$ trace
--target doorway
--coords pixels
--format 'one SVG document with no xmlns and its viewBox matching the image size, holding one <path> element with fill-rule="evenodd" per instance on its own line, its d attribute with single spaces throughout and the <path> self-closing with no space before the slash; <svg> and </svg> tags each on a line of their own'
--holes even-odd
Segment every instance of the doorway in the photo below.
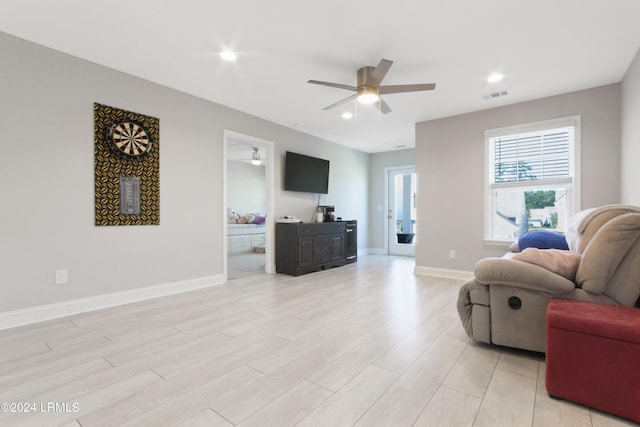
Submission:
<svg viewBox="0 0 640 427">
<path fill-rule="evenodd" d="M 274 144 L 268 141 L 224 129 L 223 178 L 224 193 L 223 200 L 223 272 L 225 280 L 265 273 L 273 273 L 275 269 L 273 251 L 274 173 Z M 236 213 L 230 219 L 230 213 Z"/>
<path fill-rule="evenodd" d="M 417 229 L 416 223 L 417 185 L 417 180 L 415 170 L 415 166 L 405 166 L 396 168 L 387 168 L 387 217 L 388 221 L 387 228 L 388 254 L 393 255 L 415 256 L 416 235 Z"/>
</svg>

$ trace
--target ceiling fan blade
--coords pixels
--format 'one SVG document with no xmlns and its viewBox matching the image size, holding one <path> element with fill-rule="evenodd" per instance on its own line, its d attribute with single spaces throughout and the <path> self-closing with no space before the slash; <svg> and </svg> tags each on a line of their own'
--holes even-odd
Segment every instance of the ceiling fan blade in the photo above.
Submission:
<svg viewBox="0 0 640 427">
<path fill-rule="evenodd" d="M 354 94 L 350 96 L 339 101 L 324 108 L 323 110 L 330 110 L 348 102 L 352 101 L 352 100 L 356 99 L 357 95 L 358 94 Z"/>
<path fill-rule="evenodd" d="M 376 105 L 379 109 L 381 113 L 386 114 L 390 113 L 392 111 L 388 105 L 381 96 L 379 99 L 379 103 L 376 103 Z"/>
<path fill-rule="evenodd" d="M 378 64 L 368 76 L 364 84 L 368 87 L 378 87 L 394 62 L 386 59 L 382 59 Z"/>
<path fill-rule="evenodd" d="M 398 85 L 380 86 L 377 91 L 381 94 L 388 94 L 409 92 L 420 91 L 434 90 L 436 85 L 437 84 L 432 83 L 428 84 L 418 84 Z"/>
<path fill-rule="evenodd" d="M 321 81 L 313 80 L 308 80 L 308 83 L 313 84 L 327 86 L 336 88 L 349 90 L 353 91 L 357 91 L 357 87 L 353 86 L 334 83 Z"/>
</svg>

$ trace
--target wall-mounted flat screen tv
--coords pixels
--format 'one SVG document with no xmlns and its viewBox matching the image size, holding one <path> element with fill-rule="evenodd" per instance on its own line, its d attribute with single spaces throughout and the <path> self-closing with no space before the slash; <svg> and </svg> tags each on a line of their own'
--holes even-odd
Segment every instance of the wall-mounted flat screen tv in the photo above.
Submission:
<svg viewBox="0 0 640 427">
<path fill-rule="evenodd" d="M 285 160 L 284 190 L 323 194 L 328 194 L 329 172 L 329 161 L 288 151 L 287 150 Z"/>
</svg>

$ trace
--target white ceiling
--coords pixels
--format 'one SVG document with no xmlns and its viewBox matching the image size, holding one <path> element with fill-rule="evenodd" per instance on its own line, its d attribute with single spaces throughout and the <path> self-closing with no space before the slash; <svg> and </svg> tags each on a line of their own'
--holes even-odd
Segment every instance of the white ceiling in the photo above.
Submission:
<svg viewBox="0 0 640 427">
<path fill-rule="evenodd" d="M 414 146 L 414 126 L 416 122 L 619 82 L 640 46 L 640 0 L 326 0 L 314 2 L 299 0 L 119 0 L 103 1 L 71 0 L 3 0 L 0 9 L 0 30 L 115 69 L 120 70 L 368 153 Z M 352 92 L 305 83 L 312 79 L 355 85 L 356 69 L 368 65 L 375 66 L 382 57 L 395 62 L 382 84 L 437 83 L 436 91 L 384 96 L 393 111 L 381 117 L 373 107 L 359 107 L 357 120 L 346 121 L 339 116 L 346 109 L 353 109 L 354 103 L 328 112 L 322 108 L 347 96 Z M 232 48 L 239 53 L 236 63 L 223 62 L 217 54 L 225 48 Z M 486 84 L 486 76 L 493 71 L 501 71 L 507 76 L 500 84 Z M 485 94 L 507 89 L 508 96 L 486 100 Z"/>
<path fill-rule="evenodd" d="M 226 157 L 228 161 L 235 161 L 243 163 L 250 164 L 253 154 L 254 148 L 258 148 L 258 155 L 259 155 L 263 165 L 266 163 L 267 159 L 265 147 L 257 143 L 253 143 L 230 137 L 227 140 L 227 150 Z"/>
</svg>

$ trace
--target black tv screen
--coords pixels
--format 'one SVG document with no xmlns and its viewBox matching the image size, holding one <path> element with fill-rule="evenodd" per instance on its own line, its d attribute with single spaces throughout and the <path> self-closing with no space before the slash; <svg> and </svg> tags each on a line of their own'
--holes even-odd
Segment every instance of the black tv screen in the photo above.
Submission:
<svg viewBox="0 0 640 427">
<path fill-rule="evenodd" d="M 328 194 L 329 170 L 330 161 L 286 151 L 285 167 L 284 190 L 324 194 Z"/>
</svg>

